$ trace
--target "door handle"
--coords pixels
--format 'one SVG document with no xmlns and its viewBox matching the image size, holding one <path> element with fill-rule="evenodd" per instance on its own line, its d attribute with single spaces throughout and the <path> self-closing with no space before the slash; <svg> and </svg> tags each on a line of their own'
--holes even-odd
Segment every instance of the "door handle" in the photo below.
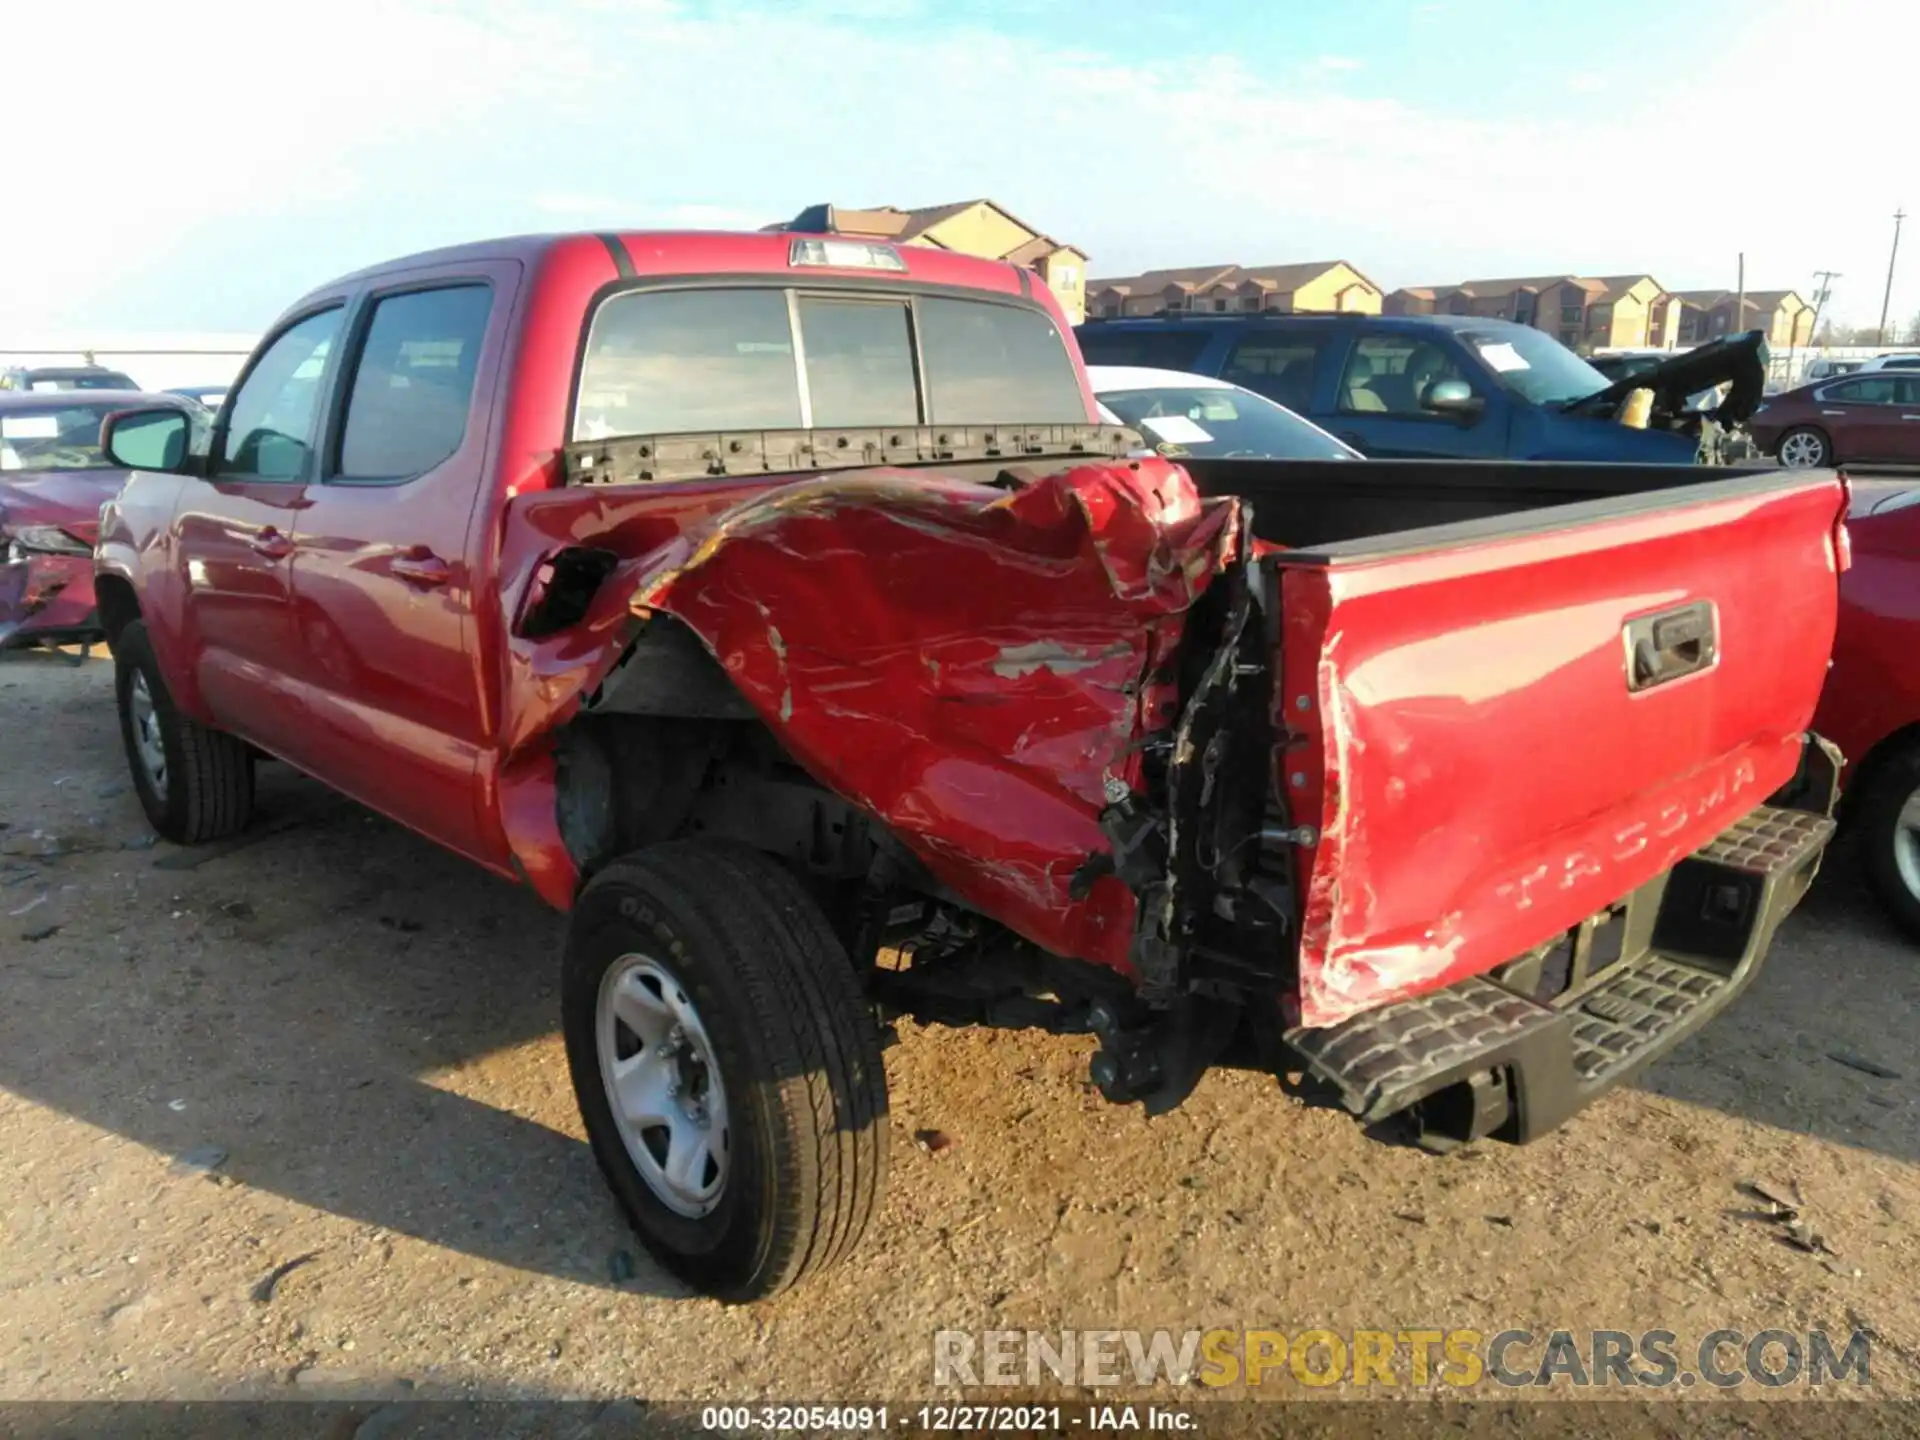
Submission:
<svg viewBox="0 0 1920 1440">
<path fill-rule="evenodd" d="M 265 558 L 277 560 L 286 558 L 294 549 L 293 542 L 276 529 L 268 525 L 249 538 L 250 547 Z"/>
<path fill-rule="evenodd" d="M 417 546 L 393 559 L 390 564 L 391 573 L 410 584 L 426 587 L 435 587 L 447 584 L 452 574 L 447 563 L 422 546 Z"/>
</svg>

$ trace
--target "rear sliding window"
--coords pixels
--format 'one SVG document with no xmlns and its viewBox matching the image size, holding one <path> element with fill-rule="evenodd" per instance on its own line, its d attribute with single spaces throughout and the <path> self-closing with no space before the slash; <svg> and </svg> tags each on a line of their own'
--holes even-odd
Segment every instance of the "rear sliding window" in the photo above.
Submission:
<svg viewBox="0 0 1920 1440">
<path fill-rule="evenodd" d="M 769 288 L 631 292 L 613 296 L 601 304 L 590 328 L 573 431 L 574 440 L 701 431 L 947 424 L 1085 423 L 1088 411 L 1063 337 L 1046 314 L 1023 307 L 963 299 L 806 293 Z"/>
</svg>

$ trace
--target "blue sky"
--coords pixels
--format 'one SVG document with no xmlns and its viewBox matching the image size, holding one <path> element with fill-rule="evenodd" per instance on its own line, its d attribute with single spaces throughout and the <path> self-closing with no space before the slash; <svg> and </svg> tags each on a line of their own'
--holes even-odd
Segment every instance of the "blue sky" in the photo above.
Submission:
<svg viewBox="0 0 1920 1440">
<path fill-rule="evenodd" d="M 1840 269 L 1833 308 L 1845 320 L 1876 319 L 1894 207 L 1920 208 L 1920 166 L 1912 164 L 1906 81 L 1920 35 L 1919 6 L 1862 0 L 1607 0 L 1377 0 L 1167 4 L 1151 0 L 332 0 L 324 7 L 269 0 L 204 0 L 183 9 L 127 1 L 101 8 L 103 33 L 84 66 L 10 66 L 9 113 L 46 123 L 63 164 L 57 203 L 0 228 L 0 327 L 257 330 L 303 289 L 359 264 L 480 235 L 620 225 L 733 228 L 785 218 L 810 202 L 916 205 L 984 195 L 1090 253 L 1095 276 L 1163 265 L 1349 258 L 1384 286 L 1506 274 L 1648 272 L 1673 289 L 1731 285 L 1744 248 L 1749 288 L 1809 288 L 1813 269 Z M 71 23 L 49 2 L 9 16 L 12 55 L 71 55 Z M 1892 310 L 1903 324 L 1920 306 L 1920 233 L 1912 233 Z M 1836 146 L 1820 130 L 1836 114 L 1885 143 Z M 11 162 L 34 165 L 32 132 L 17 125 Z M 80 153 L 111 155 L 90 178 L 75 178 Z"/>
</svg>

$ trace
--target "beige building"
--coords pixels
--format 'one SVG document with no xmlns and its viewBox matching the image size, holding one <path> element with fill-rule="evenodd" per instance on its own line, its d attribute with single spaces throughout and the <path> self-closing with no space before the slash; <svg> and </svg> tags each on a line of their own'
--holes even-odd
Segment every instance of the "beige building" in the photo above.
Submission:
<svg viewBox="0 0 1920 1440">
<path fill-rule="evenodd" d="M 1649 275 L 1586 277 L 1565 275 L 1468 281 L 1453 285 L 1403 287 L 1385 297 L 1384 313 L 1400 315 L 1443 314 L 1505 319 L 1547 331 L 1571 348 L 1667 348 L 1679 339 L 1680 307 L 1678 300 Z"/>
<path fill-rule="evenodd" d="M 1152 315 L 1170 311 L 1213 313 L 1380 313 L 1383 294 L 1378 286 L 1347 261 L 1334 261 L 1247 267 L 1231 264 L 1155 270 L 1132 276 L 1088 281 L 1088 312 L 1101 317 Z"/>
<path fill-rule="evenodd" d="M 1678 338 L 1681 344 L 1698 344 L 1729 334 L 1758 329 L 1764 331 L 1770 347 L 1786 349 L 1811 344 L 1815 310 L 1794 291 L 1747 291 L 1740 323 L 1735 322 L 1734 313 L 1740 297 L 1728 290 L 1684 291 L 1677 296 L 1681 310 Z"/>
<path fill-rule="evenodd" d="M 1073 324 L 1086 318 L 1086 254 L 1031 227 L 991 200 L 979 199 L 907 211 L 887 206 L 853 210 L 826 204 L 810 206 L 792 220 L 765 227 L 769 230 L 792 230 L 838 234 L 939 248 L 1016 263 L 1032 270 L 1046 282 Z"/>
</svg>

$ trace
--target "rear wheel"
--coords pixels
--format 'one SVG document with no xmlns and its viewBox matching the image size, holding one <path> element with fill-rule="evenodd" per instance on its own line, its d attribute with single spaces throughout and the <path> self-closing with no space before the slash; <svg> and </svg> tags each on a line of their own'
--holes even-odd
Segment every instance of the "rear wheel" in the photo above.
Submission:
<svg viewBox="0 0 1920 1440">
<path fill-rule="evenodd" d="M 1780 463 L 1787 468 L 1818 468 L 1831 464 L 1832 448 L 1827 435 L 1817 427 L 1805 426 L 1790 430 L 1782 438 L 1777 453 Z"/>
<path fill-rule="evenodd" d="M 663 1265 L 703 1292 L 731 1301 L 755 1300 L 786 1288 L 850 1254 L 877 1208 L 886 1166 L 887 1106 L 877 1024 L 851 964 L 818 907 L 795 877 L 767 857 L 731 847 L 685 842 L 652 847 L 611 863 L 583 889 L 570 921 L 563 972 L 563 1026 L 573 1084 L 596 1159 L 642 1241 Z"/>
<path fill-rule="evenodd" d="M 248 746 L 234 737 L 202 725 L 178 713 L 162 679 L 144 622 L 134 621 L 125 626 L 113 644 L 117 705 L 124 744 L 135 790 L 154 830 L 173 843 L 192 844 L 225 838 L 242 830 L 251 814 L 255 778 Z"/>
<path fill-rule="evenodd" d="M 1916 941 L 1920 941 L 1920 746 L 1912 746 L 1876 765 L 1867 777 L 1867 790 L 1858 801 L 1859 840 L 1865 848 L 1866 874 L 1873 889 L 1894 922 Z"/>
</svg>

